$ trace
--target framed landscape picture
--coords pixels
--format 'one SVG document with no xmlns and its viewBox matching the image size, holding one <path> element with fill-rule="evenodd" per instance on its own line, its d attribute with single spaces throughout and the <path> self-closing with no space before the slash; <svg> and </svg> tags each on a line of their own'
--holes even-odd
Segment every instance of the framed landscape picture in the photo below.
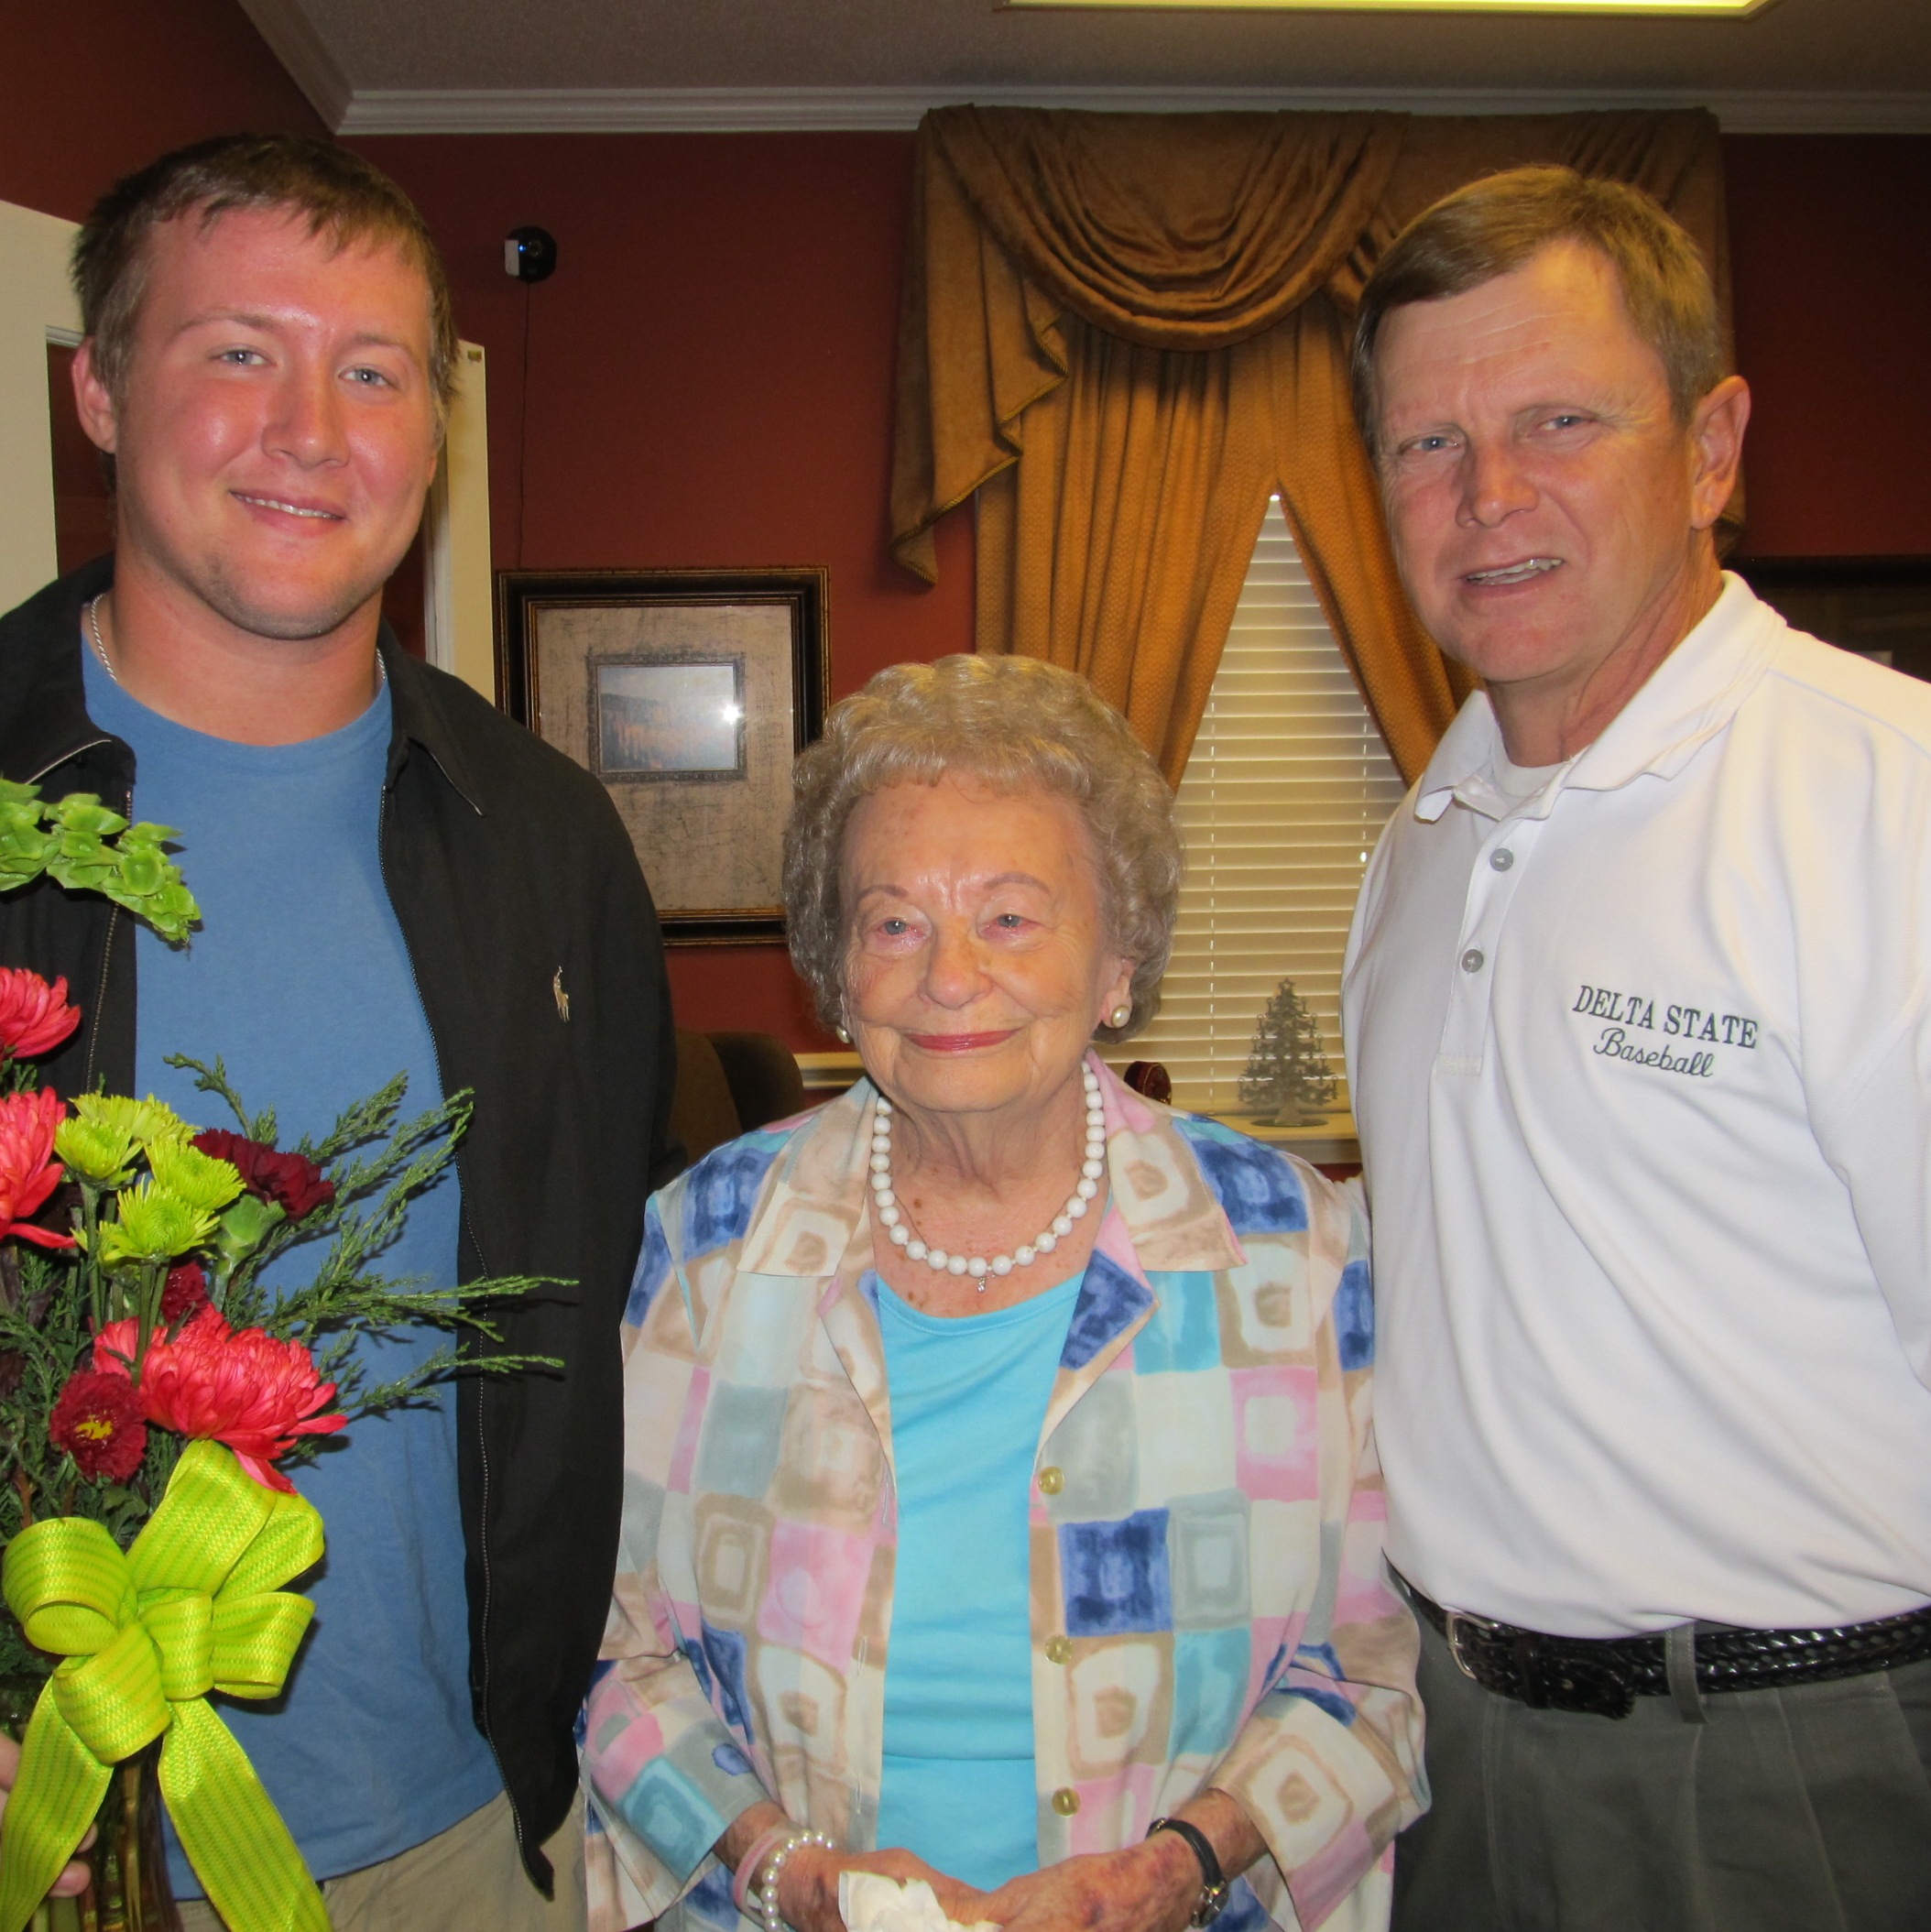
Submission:
<svg viewBox="0 0 1931 1932">
<path fill-rule="evenodd" d="M 718 571 L 503 572 L 497 574 L 498 704 L 597 776 L 609 791 L 631 835 L 670 943 L 716 944 L 782 940 L 781 842 L 794 756 L 822 731 L 828 680 L 827 571 L 808 567 Z"/>
<path fill-rule="evenodd" d="M 1732 558 L 1728 566 L 1795 626 L 1827 641 L 1919 679 L 1931 679 L 1931 556 Z"/>
</svg>

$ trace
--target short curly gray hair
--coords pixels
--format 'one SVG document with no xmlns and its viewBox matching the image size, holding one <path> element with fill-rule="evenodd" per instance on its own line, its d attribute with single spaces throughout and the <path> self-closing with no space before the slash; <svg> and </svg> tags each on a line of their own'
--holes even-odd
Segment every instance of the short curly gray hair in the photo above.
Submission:
<svg viewBox="0 0 1931 1932">
<path fill-rule="evenodd" d="M 1101 1041 L 1123 1041 L 1151 1021 L 1159 1008 L 1159 987 L 1170 955 L 1184 860 L 1172 791 L 1123 718 L 1079 676 L 1037 659 L 964 654 L 886 669 L 831 711 L 824 737 L 798 758 L 784 844 L 783 883 L 791 957 L 827 1026 L 841 1024 L 848 933 L 839 889 L 843 841 L 851 813 L 869 794 L 904 783 L 933 783 L 948 772 L 967 773 L 1002 791 L 1046 790 L 1074 800 L 1085 817 L 1097 865 L 1100 897 L 1112 942 L 1134 965 L 1129 1021 L 1096 1030 Z"/>
</svg>

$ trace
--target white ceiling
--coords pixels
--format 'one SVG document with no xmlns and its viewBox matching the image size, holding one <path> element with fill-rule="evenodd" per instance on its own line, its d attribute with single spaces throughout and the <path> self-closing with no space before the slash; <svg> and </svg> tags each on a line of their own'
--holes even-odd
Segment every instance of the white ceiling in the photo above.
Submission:
<svg viewBox="0 0 1931 1932">
<path fill-rule="evenodd" d="M 1628 19 L 1461 16 L 1002 10 L 989 0 L 241 0 L 275 49 L 333 125 L 388 131 L 557 127 L 911 126 L 925 105 L 965 100 L 1151 107 L 1369 100 L 1403 107 L 1710 101 L 1731 126 L 1931 129 L 1931 5 L 1926 0 L 1781 0 L 1750 19 Z"/>
</svg>

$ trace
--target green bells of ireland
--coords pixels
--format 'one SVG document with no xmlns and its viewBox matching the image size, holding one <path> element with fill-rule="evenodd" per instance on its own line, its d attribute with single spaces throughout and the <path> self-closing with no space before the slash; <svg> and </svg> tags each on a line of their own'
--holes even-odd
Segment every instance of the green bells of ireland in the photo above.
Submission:
<svg viewBox="0 0 1931 1932">
<path fill-rule="evenodd" d="M 115 1765 L 160 1737 L 159 1785 L 180 1840 L 214 1907 L 235 1932 L 328 1932 L 327 1910 L 300 1854 L 239 1745 L 206 1700 L 210 1690 L 260 1700 L 278 1695 L 314 1606 L 282 1587 L 317 1563 L 324 1551 L 322 1518 L 307 1501 L 256 1483 L 224 1446 L 199 1439 L 185 1448 L 158 1509 L 125 1554 L 98 1523 L 72 1517 L 45 1519 L 17 1535 L 5 1553 L 5 1598 L 33 1643 L 63 1658 L 41 1695 L 26 1732 L 16 1785 L 0 1822 L 0 1932 L 19 1932 L 92 1824 Z"/>
</svg>

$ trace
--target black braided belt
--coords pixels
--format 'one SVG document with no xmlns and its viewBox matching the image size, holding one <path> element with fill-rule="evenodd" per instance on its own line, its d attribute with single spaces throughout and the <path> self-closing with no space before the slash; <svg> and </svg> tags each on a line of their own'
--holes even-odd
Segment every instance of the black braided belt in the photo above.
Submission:
<svg viewBox="0 0 1931 1932">
<path fill-rule="evenodd" d="M 1591 1639 L 1549 1635 L 1444 1609 L 1402 1580 L 1410 1600 L 1446 1639 L 1460 1670 L 1485 1688 L 1532 1707 L 1577 1711 L 1621 1719 L 1632 1713 L 1635 1697 L 1669 1695 L 1665 1640 L 1662 1635 Z M 1770 1630 L 1698 1628 L 1694 1637 L 1696 1686 L 1706 1694 L 1775 1687 L 1851 1677 L 1931 1660 L 1931 1606 L 1900 1615 L 1840 1628 Z"/>
</svg>

